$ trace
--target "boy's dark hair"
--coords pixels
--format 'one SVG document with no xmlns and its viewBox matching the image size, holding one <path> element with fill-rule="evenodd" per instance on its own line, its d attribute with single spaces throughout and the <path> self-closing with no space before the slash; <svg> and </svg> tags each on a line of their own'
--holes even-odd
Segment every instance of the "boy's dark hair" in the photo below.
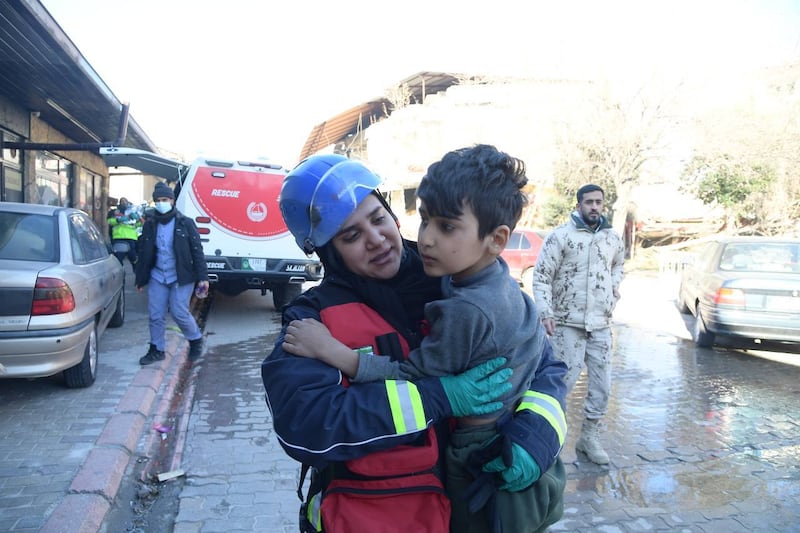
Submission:
<svg viewBox="0 0 800 533">
<path fill-rule="evenodd" d="M 463 215 L 463 205 L 469 205 L 478 220 L 478 237 L 482 238 L 499 226 L 504 224 L 514 229 L 528 200 L 526 194 L 521 190 L 527 183 L 525 162 L 500 151 L 491 145 L 479 144 L 474 146 L 448 152 L 442 159 L 430 165 L 417 190 L 417 196 L 425 203 L 429 215 L 453 218 Z"/>
<path fill-rule="evenodd" d="M 596 191 L 600 191 L 603 195 L 604 198 L 605 196 L 604 190 L 599 185 L 593 184 L 586 184 L 578 189 L 576 194 L 577 202 L 581 204 L 584 194 Z"/>
</svg>

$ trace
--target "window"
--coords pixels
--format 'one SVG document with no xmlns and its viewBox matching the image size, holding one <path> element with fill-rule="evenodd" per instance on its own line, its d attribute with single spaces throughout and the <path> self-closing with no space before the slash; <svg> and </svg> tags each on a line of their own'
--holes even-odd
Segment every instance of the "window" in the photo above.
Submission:
<svg viewBox="0 0 800 533">
<path fill-rule="evenodd" d="M 526 235 L 522 233 L 517 231 L 513 231 L 510 236 L 506 249 L 513 250 L 530 250 L 533 246 L 530 240 Z"/>
<path fill-rule="evenodd" d="M 37 195 L 36 202 L 44 205 L 71 206 L 69 195 L 69 179 L 73 164 L 67 160 L 45 152 L 38 152 L 36 160 L 36 191 Z"/>
<path fill-rule="evenodd" d="M 56 219 L 52 216 L 27 214 L 23 213 L 2 212 L 0 216 L 0 259 L 7 259 L 27 261 L 41 261 L 54 262 L 58 261 L 58 242 L 56 230 Z"/>
<path fill-rule="evenodd" d="M 732 271 L 781 272 L 796 272 L 800 270 L 798 266 L 798 245 L 791 243 L 745 243 L 741 244 L 729 244 L 725 249 L 720 260 L 720 269 Z"/>
<path fill-rule="evenodd" d="M 104 217 L 97 217 L 100 210 L 99 202 L 100 200 L 99 195 L 95 196 L 100 190 L 101 176 L 89 171 L 85 169 L 80 169 L 75 185 L 77 190 L 77 203 L 75 207 L 84 211 L 96 222 Z"/>
<path fill-rule="evenodd" d="M 4 148 L 0 157 L 0 200 L 4 201 L 19 202 L 23 202 L 24 198 L 22 184 L 22 152 L 15 149 L 6 149 Z M 0 137 L 5 141 L 19 141 L 20 138 L 7 132 L 0 130 Z"/>
<path fill-rule="evenodd" d="M 72 246 L 73 250 L 74 261 L 76 264 L 89 263 L 108 257 L 109 253 L 104 241 L 99 232 L 86 215 L 80 214 L 74 214 L 70 216 L 70 232 L 73 242 Z"/>
<path fill-rule="evenodd" d="M 404 204 L 404 208 L 405 212 L 416 212 L 416 188 L 403 188 Z"/>
<path fill-rule="evenodd" d="M 698 258 L 696 263 L 700 268 L 704 270 L 708 269 L 713 270 L 713 266 L 711 269 L 711 264 L 720 245 L 719 243 L 713 243 L 708 245 L 703 249 Z"/>
</svg>

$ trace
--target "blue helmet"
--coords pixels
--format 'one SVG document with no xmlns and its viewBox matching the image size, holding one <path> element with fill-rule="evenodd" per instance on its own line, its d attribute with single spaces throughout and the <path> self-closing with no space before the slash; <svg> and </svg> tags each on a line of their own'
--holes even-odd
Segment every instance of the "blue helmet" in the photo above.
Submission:
<svg viewBox="0 0 800 533">
<path fill-rule="evenodd" d="M 279 203 L 282 215 L 298 246 L 309 255 L 332 239 L 350 214 L 354 212 L 361 201 L 379 186 L 381 179 L 359 162 L 340 155 L 328 154 L 312 156 L 302 161 L 285 177 L 280 194 Z"/>
</svg>

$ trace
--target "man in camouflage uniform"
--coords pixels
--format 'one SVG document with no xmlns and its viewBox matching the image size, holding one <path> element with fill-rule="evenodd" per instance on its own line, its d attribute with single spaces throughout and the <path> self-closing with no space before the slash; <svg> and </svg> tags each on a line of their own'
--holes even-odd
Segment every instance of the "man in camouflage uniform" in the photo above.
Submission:
<svg viewBox="0 0 800 533">
<path fill-rule="evenodd" d="M 589 184 L 578 189 L 576 210 L 571 213 L 569 221 L 553 230 L 545 239 L 534 270 L 534 295 L 538 312 L 551 341 L 556 357 L 565 362 L 569 368 L 565 378 L 567 390 L 571 391 L 585 365 L 588 373 L 588 389 L 584 404 L 584 421 L 580 436 L 576 443 L 576 450 L 585 453 L 589 460 L 597 464 L 608 464 L 609 458 L 599 441 L 599 422 L 607 412 L 611 381 L 612 332 L 611 327 L 613 310 L 619 298 L 619 287 L 622 279 L 625 253 L 622 240 L 602 214 L 604 207 L 604 190 L 597 185 Z"/>
</svg>

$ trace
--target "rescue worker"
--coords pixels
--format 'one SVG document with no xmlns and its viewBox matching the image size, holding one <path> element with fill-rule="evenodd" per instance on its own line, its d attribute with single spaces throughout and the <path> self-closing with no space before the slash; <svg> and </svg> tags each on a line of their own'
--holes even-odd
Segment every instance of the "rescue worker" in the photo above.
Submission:
<svg viewBox="0 0 800 533">
<path fill-rule="evenodd" d="M 133 268 L 137 260 L 137 242 L 139 235 L 139 229 L 142 225 L 142 221 L 140 216 L 126 198 L 121 197 L 116 208 L 109 215 L 108 222 L 110 230 L 112 242 L 112 251 L 119 261 L 124 265 L 124 259 L 127 257 Z"/>
<path fill-rule="evenodd" d="M 326 531 L 445 532 L 450 530 L 450 505 L 441 482 L 441 452 L 449 437 L 449 418 L 487 414 L 501 407 L 497 399 L 509 390 L 507 369 L 492 373 L 504 360 L 492 360 L 457 376 L 424 377 L 411 382 L 404 379 L 352 384 L 337 370 L 317 360 L 294 356 L 282 350 L 290 321 L 309 317 L 322 322 L 337 339 L 356 351 L 402 359 L 419 344 L 426 331 L 424 304 L 442 298 L 441 279 L 426 276 L 415 243 L 401 238 L 396 218 L 377 189 L 381 180 L 360 163 L 332 154 L 306 159 L 287 175 L 280 195 L 281 212 L 298 245 L 308 254 L 318 253 L 326 273 L 320 285 L 304 293 L 283 309 L 283 328 L 270 355 L 262 362 L 262 377 L 275 431 L 283 448 L 293 458 L 313 468 L 310 487 L 301 511 L 301 531 Z M 563 436 L 563 426 L 552 422 L 550 407 L 566 394 L 562 378 L 566 368 L 546 349 L 526 395 L 496 441 L 486 450 L 484 472 L 498 472 L 496 484 L 513 493 L 529 487 L 539 477 L 531 466 L 535 461 L 545 473 L 556 461 Z M 472 495 L 477 501 L 488 496 L 480 491 Z M 551 502 L 539 501 L 544 513 Z"/>
</svg>

